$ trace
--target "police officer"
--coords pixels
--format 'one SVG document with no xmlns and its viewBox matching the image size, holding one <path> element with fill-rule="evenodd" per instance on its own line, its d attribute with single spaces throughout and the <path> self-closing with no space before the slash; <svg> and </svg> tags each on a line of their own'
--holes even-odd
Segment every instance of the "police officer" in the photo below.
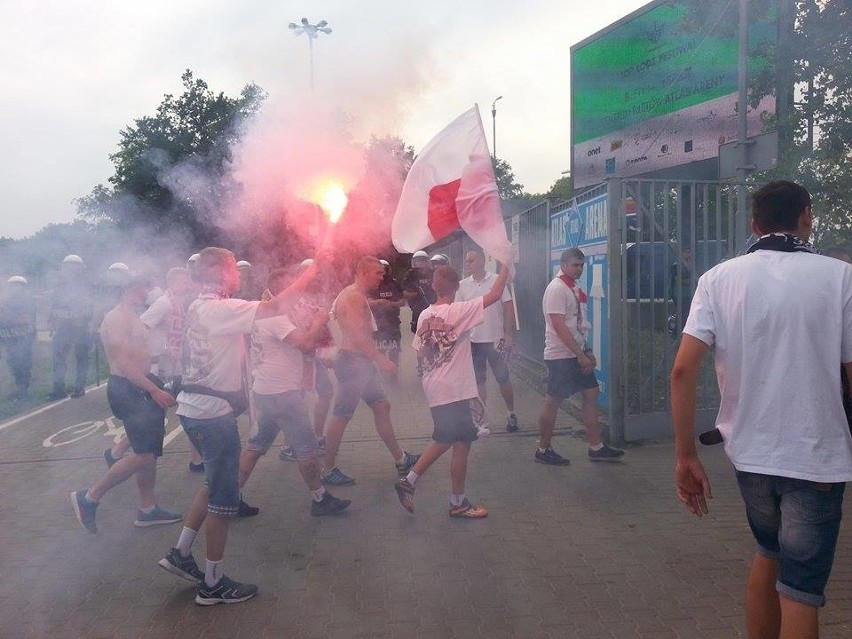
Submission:
<svg viewBox="0 0 852 639">
<path fill-rule="evenodd" d="M 400 344 L 401 340 L 400 319 L 400 308 L 405 305 L 406 301 L 401 287 L 392 275 L 390 265 L 387 261 L 382 259 L 380 262 L 384 269 L 383 279 L 376 290 L 367 294 L 369 304 L 377 325 L 377 329 L 374 334 L 377 348 L 387 356 L 395 364 L 399 365 Z"/>
<path fill-rule="evenodd" d="M 52 298 L 51 326 L 53 333 L 53 391 L 49 397 L 52 400 L 63 399 L 67 394 L 65 383 L 68 354 L 73 348 L 76 364 L 75 381 L 71 391 L 71 397 L 83 397 L 88 372 L 92 342 L 91 331 L 91 324 L 93 316 L 93 307 L 90 284 L 85 277 L 85 264 L 78 255 L 70 254 L 63 259 L 59 286 L 54 290 Z"/>
<path fill-rule="evenodd" d="M 411 331 L 415 334 L 420 313 L 438 298 L 432 288 L 431 282 L 433 269 L 428 254 L 420 249 L 413 254 L 411 262 L 412 267 L 405 275 L 402 282 L 403 293 L 412 311 Z"/>
<path fill-rule="evenodd" d="M 16 385 L 15 401 L 24 402 L 28 400 L 32 363 L 32 351 L 36 333 L 36 318 L 35 302 L 27 280 L 21 276 L 13 276 L 8 279 L 6 288 L 0 301 L 0 341 L 6 354 L 9 366 Z"/>
</svg>

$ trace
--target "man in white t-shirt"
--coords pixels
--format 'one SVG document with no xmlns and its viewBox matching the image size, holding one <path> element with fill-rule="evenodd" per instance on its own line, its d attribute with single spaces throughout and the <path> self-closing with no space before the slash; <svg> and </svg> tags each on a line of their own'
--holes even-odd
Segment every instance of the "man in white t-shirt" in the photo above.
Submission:
<svg viewBox="0 0 852 639">
<path fill-rule="evenodd" d="M 540 433 L 539 446 L 535 453 L 535 462 L 559 466 L 569 464 L 568 460 L 554 451 L 551 442 L 558 411 L 564 399 L 578 393 L 582 392 L 582 413 L 588 447 L 589 461 L 619 461 L 625 452 L 607 445 L 602 441 L 598 413 L 599 386 L 594 373 L 596 358 L 586 343 L 589 327 L 586 317 L 587 295 L 578 282 L 584 270 L 585 256 L 579 248 L 569 248 L 560 255 L 560 273 L 546 287 L 542 304 L 545 323 L 545 337 L 544 358 L 547 369 L 547 391 L 539 422 Z"/>
<path fill-rule="evenodd" d="M 414 343 L 424 391 L 434 421 L 433 442 L 425 450 L 409 472 L 394 484 L 400 502 L 406 510 L 413 513 L 415 484 L 432 464 L 451 448 L 453 452 L 450 465 L 451 487 L 449 516 L 457 518 L 476 519 L 486 517 L 488 512 L 484 507 L 471 504 L 465 493 L 467 464 L 471 443 L 478 438 L 469 403 L 478 393 L 470 349 L 470 331 L 484 321 L 484 310 L 499 300 L 506 284 L 509 269 L 504 267 L 489 291 L 476 299 L 460 302 L 454 301 L 459 285 L 458 273 L 451 266 L 440 266 L 433 272 L 432 287 L 437 296 L 437 301 L 423 310 L 419 317 Z"/>
<path fill-rule="evenodd" d="M 808 244 L 813 222 L 808 191 L 793 182 L 781 181 L 767 184 L 752 195 L 752 231 L 761 238 L 744 255 L 727 261 L 706 272 L 699 280 L 672 373 L 672 407 L 675 431 L 677 496 L 697 517 L 707 513 L 707 499 L 711 497 L 709 480 L 696 452 L 694 427 L 697 382 L 703 358 L 712 346 L 721 396 L 716 425 L 736 474 L 757 549 L 748 579 L 746 605 L 749 636 L 809 639 L 818 637 L 818 610 L 825 602 L 824 589 L 830 572 L 839 530 L 845 482 L 852 480 L 852 438 L 843 408 L 839 364 L 852 371 L 852 266 L 820 255 Z"/>
<path fill-rule="evenodd" d="M 245 335 L 250 334 L 255 321 L 286 313 L 288 295 L 302 288 L 313 276 L 316 269 L 310 269 L 289 288 L 268 302 L 248 301 L 228 297 L 239 289 L 240 278 L 233 252 L 223 248 L 209 247 L 202 250 L 196 264 L 196 280 L 202 285 L 201 293 L 188 309 L 186 342 L 189 360 L 184 370 L 177 411 L 187 435 L 202 454 L 205 466 L 206 482 L 194 499 L 177 543 L 159 563 L 161 567 L 178 576 L 197 583 L 196 602 L 201 605 L 242 602 L 257 594 L 257 585 L 238 583 L 223 574 L 222 563 L 229 522 L 239 511 L 238 471 L 240 446 L 237 418 L 246 402 L 243 371 L 245 356 Z M 200 571 L 191 553 L 191 546 L 203 523 L 205 527 L 207 558 L 205 572 Z"/>
<path fill-rule="evenodd" d="M 333 515 L 341 513 L 350 505 L 351 501 L 336 498 L 322 486 L 318 443 L 307 410 L 304 383 L 305 354 L 314 352 L 317 346 L 325 337 L 329 316 L 327 311 L 320 310 L 313 313 L 310 318 L 302 318 L 298 325 L 290 313 L 256 321 L 251 333 L 252 393 L 258 413 L 257 428 L 240 457 L 239 472 L 240 489 L 244 486 L 261 456 L 266 454 L 280 431 L 284 433 L 303 479 L 312 495 L 311 514 L 315 516 Z M 270 272 L 267 283 L 268 291 L 273 295 L 279 294 L 294 277 L 286 269 L 280 268 Z M 293 307 L 298 301 L 298 296 L 293 296 L 290 302 Z"/>
<path fill-rule="evenodd" d="M 505 358 L 495 346 L 502 341 L 505 348 L 510 349 L 514 343 L 513 329 L 514 325 L 514 314 L 511 295 L 505 287 L 499 303 L 486 308 L 484 322 L 471 331 L 471 347 L 473 363 L 480 399 L 484 406 L 487 399 L 486 389 L 487 365 L 491 367 L 507 409 L 506 432 L 514 432 L 518 431 L 518 421 L 514 411 L 514 396 L 508 368 Z M 465 255 L 465 268 L 469 276 L 460 282 L 456 300 L 467 301 L 481 297 L 490 290 L 498 276 L 485 270 L 485 255 L 481 248 L 477 247 L 468 251 Z M 479 427 L 480 435 L 487 434 L 487 427 Z"/>
</svg>

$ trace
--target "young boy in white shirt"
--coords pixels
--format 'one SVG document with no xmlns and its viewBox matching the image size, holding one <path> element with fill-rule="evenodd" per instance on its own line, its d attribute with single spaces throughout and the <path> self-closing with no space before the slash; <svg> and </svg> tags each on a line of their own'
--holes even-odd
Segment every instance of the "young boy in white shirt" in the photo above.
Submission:
<svg viewBox="0 0 852 639">
<path fill-rule="evenodd" d="M 449 514 L 453 517 L 476 519 L 486 517 L 489 512 L 483 506 L 473 506 L 464 493 L 468 457 L 471 443 L 477 439 L 477 431 L 471 415 L 470 400 L 479 396 L 471 357 L 470 331 L 484 321 L 484 309 L 500 299 L 508 277 L 508 268 L 503 268 L 490 291 L 481 297 L 463 302 L 454 302 L 459 285 L 459 275 L 451 266 L 440 266 L 433 272 L 432 285 L 438 300 L 419 315 L 414 343 L 424 392 L 429 403 L 434 423 L 433 440 L 407 475 L 394 484 L 401 505 L 411 513 L 414 509 L 413 497 L 417 481 L 435 461 L 451 448 L 453 452 L 450 470 L 452 489 Z"/>
</svg>

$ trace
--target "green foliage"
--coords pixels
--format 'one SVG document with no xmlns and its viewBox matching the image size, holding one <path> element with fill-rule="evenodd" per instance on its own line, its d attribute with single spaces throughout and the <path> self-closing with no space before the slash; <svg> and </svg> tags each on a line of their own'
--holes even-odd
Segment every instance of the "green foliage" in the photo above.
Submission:
<svg viewBox="0 0 852 639">
<path fill-rule="evenodd" d="M 760 180 L 790 179 L 800 182 L 811 192 L 816 223 L 814 240 L 820 246 L 837 245 L 852 248 L 852 106 L 852 4 L 846 0 L 784 0 L 781 11 L 783 23 L 785 12 L 790 14 L 791 30 L 779 38 L 777 74 L 757 75 L 752 84 L 753 97 L 768 85 L 779 87 L 779 114 L 778 125 L 780 144 L 778 165 L 771 171 L 756 177 Z"/>
<path fill-rule="evenodd" d="M 188 198 L 179 201 L 161 182 L 162 172 L 184 161 L 200 174 L 210 177 L 208 189 L 216 189 L 225 174 L 232 144 L 239 135 L 238 124 L 258 110 L 266 95 L 257 85 L 248 84 L 236 98 L 213 92 L 206 82 L 188 70 L 182 75 L 183 93 L 177 96 L 170 94 L 165 95 L 154 116 L 143 116 L 120 132 L 119 150 L 109 156 L 116 170 L 109 179 L 110 187 L 98 184 L 89 195 L 77 200 L 78 212 L 86 217 L 136 225 L 143 224 L 162 230 L 183 227 L 199 240 L 210 233 L 201 201 Z M 202 195 L 214 199 L 218 193 L 210 192 Z"/>
<path fill-rule="evenodd" d="M 510 164 L 505 160 L 498 158 L 494 158 L 493 161 L 494 172 L 499 195 L 502 199 L 506 200 L 525 196 L 524 187 L 517 182 Z"/>
<path fill-rule="evenodd" d="M 558 202 L 570 200 L 573 195 L 573 178 L 569 175 L 564 175 L 557 179 L 546 192 L 533 194 L 529 196 L 532 200 L 537 201 L 547 199 L 551 199 Z"/>
</svg>

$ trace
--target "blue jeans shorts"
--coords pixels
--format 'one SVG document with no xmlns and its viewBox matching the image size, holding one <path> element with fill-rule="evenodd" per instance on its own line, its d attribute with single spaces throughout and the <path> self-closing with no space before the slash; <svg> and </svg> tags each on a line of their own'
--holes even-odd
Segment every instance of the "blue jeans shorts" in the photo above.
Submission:
<svg viewBox="0 0 852 639">
<path fill-rule="evenodd" d="M 576 358 L 564 358 L 552 360 L 544 360 L 547 367 L 547 395 L 559 399 L 565 399 L 581 391 L 599 388 L 594 372 L 583 373 Z"/>
<path fill-rule="evenodd" d="M 254 394 L 255 404 L 258 410 L 258 432 L 246 443 L 246 449 L 265 454 L 272 445 L 279 431 L 284 433 L 289 445 L 293 448 L 295 459 L 300 460 L 316 458 L 318 450 L 316 437 L 309 418 L 305 403 L 305 392 L 300 390 L 276 394 Z"/>
<path fill-rule="evenodd" d="M 818 483 L 805 480 L 737 471 L 736 476 L 745 504 L 749 525 L 757 542 L 757 553 L 778 561 L 778 577 L 775 589 L 786 598 L 809 606 L 820 607 L 825 604 L 824 590 L 832 567 L 842 514 L 841 510 L 845 483 Z"/>
<path fill-rule="evenodd" d="M 206 478 L 205 482 L 209 490 L 208 513 L 220 517 L 236 517 L 240 499 L 238 481 L 239 460 L 241 448 L 236 418 L 231 413 L 227 415 L 209 419 L 198 419 L 180 416 L 181 423 L 189 439 L 203 457 Z"/>
<path fill-rule="evenodd" d="M 339 417 L 351 417 L 356 410 L 359 400 L 363 399 L 366 404 L 371 407 L 378 403 L 387 401 L 384 390 L 378 377 L 378 372 L 372 361 L 364 355 L 351 351 L 339 350 L 334 363 L 334 368 L 338 381 L 338 390 L 332 414 Z"/>
<path fill-rule="evenodd" d="M 471 349 L 474 368 L 477 385 L 482 385 L 486 383 L 487 375 L 487 364 L 491 366 L 492 371 L 498 384 L 503 385 L 510 381 L 509 370 L 505 360 L 502 355 L 498 352 L 493 343 L 477 343 L 471 342 Z"/>
</svg>

